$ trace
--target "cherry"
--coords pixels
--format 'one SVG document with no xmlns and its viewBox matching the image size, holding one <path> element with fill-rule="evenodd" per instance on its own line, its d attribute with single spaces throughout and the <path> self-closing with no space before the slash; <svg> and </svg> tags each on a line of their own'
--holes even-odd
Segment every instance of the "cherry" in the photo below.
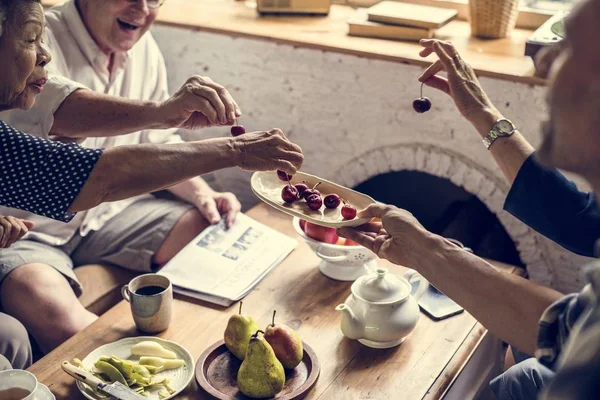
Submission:
<svg viewBox="0 0 600 400">
<path fill-rule="evenodd" d="M 230 131 L 232 136 L 234 136 L 235 137 L 243 134 L 246 133 L 244 126 L 240 125 L 236 125 L 232 126 Z"/>
<path fill-rule="evenodd" d="M 286 172 L 281 170 L 277 170 L 277 174 L 280 180 L 287 182 L 288 182 L 292 179 L 292 175 L 287 174 Z"/>
<path fill-rule="evenodd" d="M 424 113 L 430 110 L 432 105 L 432 104 L 429 98 L 425 97 L 424 98 L 422 93 L 423 89 L 423 82 L 421 85 L 421 96 L 413 101 L 413 106 L 414 110 L 418 113 Z"/>
<path fill-rule="evenodd" d="M 357 214 L 357 212 L 356 208 L 351 205 L 345 203 L 341 210 L 341 214 L 344 220 L 351 220 L 355 218 Z"/>
<path fill-rule="evenodd" d="M 287 203 L 292 203 L 299 199 L 298 193 L 298 191 L 293 185 L 289 184 L 283 187 L 281 195 L 283 200 Z"/>
<path fill-rule="evenodd" d="M 307 185 L 303 183 L 298 183 L 300 184 L 296 184 L 295 187 L 298 191 L 299 198 L 304 198 L 303 195 L 304 191 L 308 189 L 308 187 Z"/>
<path fill-rule="evenodd" d="M 307 204 L 310 209 L 316 211 L 320 209 L 323 203 L 321 196 L 318 194 L 313 194 L 309 196 L 306 199 Z"/>
<path fill-rule="evenodd" d="M 341 201 L 339 195 L 335 194 L 330 194 L 324 197 L 324 204 L 326 208 L 330 209 L 334 209 L 338 207 L 340 205 Z"/>
<path fill-rule="evenodd" d="M 308 200 L 308 197 L 314 194 L 321 195 L 321 193 L 317 190 L 316 189 L 321 183 L 322 182 L 318 182 L 313 188 L 309 188 L 305 190 L 304 191 L 302 197 L 306 200 Z"/>
</svg>

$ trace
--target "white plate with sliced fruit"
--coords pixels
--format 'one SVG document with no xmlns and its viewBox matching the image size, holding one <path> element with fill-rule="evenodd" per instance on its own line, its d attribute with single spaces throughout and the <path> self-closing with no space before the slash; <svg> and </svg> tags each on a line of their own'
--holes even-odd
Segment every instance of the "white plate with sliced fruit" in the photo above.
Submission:
<svg viewBox="0 0 600 400">
<path fill-rule="evenodd" d="M 281 171 L 268 171 L 266 172 L 255 172 L 251 179 L 251 188 L 258 198 L 269 205 L 285 213 L 305 220 L 317 225 L 333 228 L 350 227 L 367 223 L 369 219 L 356 217 L 356 212 L 375 202 L 375 200 L 369 196 L 313 175 L 298 172 L 293 176 L 287 176 Z"/>
<path fill-rule="evenodd" d="M 194 361 L 190 352 L 180 345 L 174 342 L 154 337 L 131 337 L 103 345 L 90 353 L 82 360 L 73 360 L 75 365 L 93 373 L 106 382 L 124 379 L 131 389 L 143 395 L 149 400 L 167 400 L 173 398 L 187 387 L 194 376 Z M 77 385 L 82 394 L 90 400 L 100 400 L 110 398 L 94 390 L 78 380 Z M 141 371 L 141 378 L 134 375 L 137 371 Z M 135 377 L 141 381 L 146 376 L 145 382 L 136 382 Z M 98 364 L 101 360 L 106 364 Z M 135 366 L 133 370 L 130 366 Z"/>
</svg>

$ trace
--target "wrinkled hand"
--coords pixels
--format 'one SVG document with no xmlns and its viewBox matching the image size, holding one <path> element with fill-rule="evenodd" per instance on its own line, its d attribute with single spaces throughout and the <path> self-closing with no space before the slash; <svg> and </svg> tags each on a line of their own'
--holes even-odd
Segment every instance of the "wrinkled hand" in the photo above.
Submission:
<svg viewBox="0 0 600 400">
<path fill-rule="evenodd" d="M 7 248 L 20 239 L 34 226 L 34 222 L 29 220 L 24 220 L 9 216 L 8 217 L 0 216 L 0 248 Z"/>
<path fill-rule="evenodd" d="M 235 221 L 237 215 L 241 210 L 241 205 L 237 198 L 233 193 L 227 192 L 213 192 L 206 195 L 200 195 L 194 203 L 200 212 L 206 219 L 209 223 L 214 224 L 218 223 L 223 218 L 225 218 L 225 223 L 227 228 L 230 228 Z"/>
<path fill-rule="evenodd" d="M 188 129 L 196 129 L 214 126 L 227 125 L 233 125 L 242 112 L 228 91 L 208 77 L 192 76 L 173 96 L 159 105 L 160 112 L 164 114 L 165 127 L 178 127 Z"/>
<path fill-rule="evenodd" d="M 484 131 L 489 123 L 494 123 L 496 116 L 492 114 L 498 113 L 480 84 L 472 67 L 464 62 L 452 44 L 434 39 L 424 39 L 419 42 L 424 48 L 420 53 L 421 57 L 426 57 L 433 53 L 437 55 L 439 59 L 422 73 L 418 80 L 426 85 L 445 92 L 452 97 L 458 109 L 465 118 L 479 128 L 479 124 L 484 124 Z M 436 75 L 442 70 L 447 72 L 447 78 Z M 491 125 L 486 128 L 491 129 Z"/>
<path fill-rule="evenodd" d="M 379 218 L 382 222 L 371 222 L 361 226 L 353 228 L 345 227 L 338 230 L 338 234 L 352 240 L 369 249 L 382 258 L 386 259 L 395 264 L 401 265 L 416 269 L 415 261 L 420 259 L 423 251 L 427 251 L 428 238 L 432 236 L 419 222 L 412 214 L 405 210 L 389 205 L 373 204 L 358 214 L 360 218 Z"/>
<path fill-rule="evenodd" d="M 255 171 L 270 171 L 279 169 L 293 175 L 302 165 L 304 158 L 301 147 L 289 141 L 280 129 L 274 129 L 267 131 L 251 132 L 232 138 L 236 150 L 240 153 L 238 165 L 243 169 Z"/>
</svg>

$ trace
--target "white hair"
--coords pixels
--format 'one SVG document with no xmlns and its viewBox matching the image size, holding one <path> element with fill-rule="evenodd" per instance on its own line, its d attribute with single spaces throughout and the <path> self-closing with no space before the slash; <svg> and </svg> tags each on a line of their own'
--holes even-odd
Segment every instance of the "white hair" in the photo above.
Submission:
<svg viewBox="0 0 600 400">
<path fill-rule="evenodd" d="M 16 7 L 23 4 L 32 3 L 41 3 L 41 0 L 0 0 L 0 39 L 5 31 L 5 24 L 9 14 Z"/>
</svg>

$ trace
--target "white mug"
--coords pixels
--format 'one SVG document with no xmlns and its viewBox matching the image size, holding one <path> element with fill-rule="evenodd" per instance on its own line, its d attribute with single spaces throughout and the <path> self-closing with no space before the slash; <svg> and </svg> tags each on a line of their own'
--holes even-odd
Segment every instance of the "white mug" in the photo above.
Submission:
<svg viewBox="0 0 600 400">
<path fill-rule="evenodd" d="M 25 400 L 35 400 L 35 393 L 38 388 L 38 379 L 31 373 L 24 370 L 13 369 L 0 372 L 0 399 L 6 397 L 1 393 L 10 389 L 17 388 L 23 389 L 29 392 L 29 395 L 20 399 Z"/>
</svg>

